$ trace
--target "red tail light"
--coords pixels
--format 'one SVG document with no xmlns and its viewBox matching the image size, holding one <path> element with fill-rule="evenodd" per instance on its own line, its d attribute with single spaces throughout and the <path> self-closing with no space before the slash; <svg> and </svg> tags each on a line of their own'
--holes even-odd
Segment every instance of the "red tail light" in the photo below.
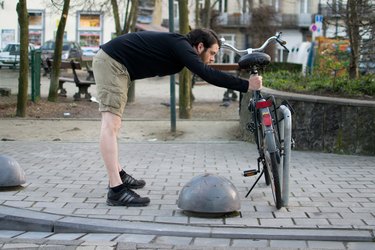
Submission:
<svg viewBox="0 0 375 250">
<path fill-rule="evenodd" d="M 268 100 L 266 101 L 260 101 L 256 103 L 256 108 L 258 109 L 262 108 L 271 107 L 273 105 L 272 100 Z"/>
<path fill-rule="evenodd" d="M 271 113 L 263 113 L 263 124 L 266 126 L 271 126 L 272 124 L 272 118 L 270 114 Z"/>
</svg>

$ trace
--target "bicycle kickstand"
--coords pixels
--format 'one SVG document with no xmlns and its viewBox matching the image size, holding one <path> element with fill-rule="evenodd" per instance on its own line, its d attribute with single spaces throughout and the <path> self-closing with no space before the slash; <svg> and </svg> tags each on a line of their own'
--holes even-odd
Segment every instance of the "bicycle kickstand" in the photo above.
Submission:
<svg viewBox="0 0 375 250">
<path fill-rule="evenodd" d="M 246 195 L 245 198 L 249 197 L 248 196 L 254 188 L 264 173 L 264 168 L 263 168 L 260 174 L 253 185 L 252 186 L 251 188 Z"/>
</svg>

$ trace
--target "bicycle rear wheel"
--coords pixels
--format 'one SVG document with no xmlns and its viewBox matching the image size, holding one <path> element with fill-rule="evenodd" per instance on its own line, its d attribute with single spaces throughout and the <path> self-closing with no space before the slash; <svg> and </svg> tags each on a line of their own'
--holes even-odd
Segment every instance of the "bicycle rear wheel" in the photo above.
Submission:
<svg viewBox="0 0 375 250">
<path fill-rule="evenodd" d="M 277 209 L 279 209 L 282 207 L 281 188 L 281 184 L 280 180 L 279 169 L 280 165 L 277 160 L 277 152 L 275 152 L 269 153 L 267 150 L 265 153 L 266 169 L 267 174 L 268 172 L 268 177 L 270 182 L 274 200 Z"/>
</svg>

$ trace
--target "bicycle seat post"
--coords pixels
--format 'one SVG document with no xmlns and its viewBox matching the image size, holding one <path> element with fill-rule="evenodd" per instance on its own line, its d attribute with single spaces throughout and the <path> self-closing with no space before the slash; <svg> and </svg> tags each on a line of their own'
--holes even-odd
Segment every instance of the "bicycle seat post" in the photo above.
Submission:
<svg viewBox="0 0 375 250">
<path fill-rule="evenodd" d="M 251 75 L 259 75 L 258 69 L 258 65 L 252 65 L 250 72 Z M 254 99 L 256 99 L 256 100 L 260 98 L 260 90 L 255 90 L 254 89 L 253 94 Z"/>
</svg>

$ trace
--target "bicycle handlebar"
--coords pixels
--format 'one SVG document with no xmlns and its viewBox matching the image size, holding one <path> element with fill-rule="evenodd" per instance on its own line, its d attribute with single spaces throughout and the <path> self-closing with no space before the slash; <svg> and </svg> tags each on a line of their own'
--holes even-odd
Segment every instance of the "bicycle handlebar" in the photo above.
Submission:
<svg viewBox="0 0 375 250">
<path fill-rule="evenodd" d="M 249 48 L 244 50 L 240 50 L 229 44 L 225 43 L 225 39 L 223 38 L 220 40 L 224 43 L 222 43 L 222 48 L 226 48 L 231 50 L 235 52 L 240 55 L 249 54 L 253 53 L 254 52 L 261 52 L 265 50 L 265 49 L 271 42 L 275 41 L 279 44 L 288 52 L 290 51 L 285 47 L 286 42 L 280 38 L 282 33 L 283 32 L 279 32 L 275 34 L 277 35 L 271 37 L 266 40 L 261 47 L 257 48 Z"/>
</svg>

